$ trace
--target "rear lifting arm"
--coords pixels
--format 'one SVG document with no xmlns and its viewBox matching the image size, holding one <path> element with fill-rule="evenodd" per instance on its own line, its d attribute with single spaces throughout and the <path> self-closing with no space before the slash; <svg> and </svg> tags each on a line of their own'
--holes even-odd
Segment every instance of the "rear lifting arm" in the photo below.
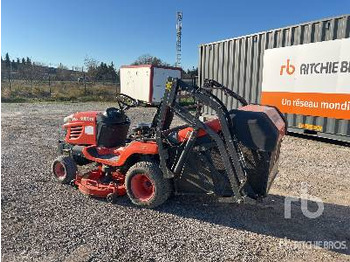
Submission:
<svg viewBox="0 0 350 262">
<path fill-rule="evenodd" d="M 202 129 L 214 140 L 217 145 L 226 169 L 235 198 L 238 202 L 244 198 L 241 190 L 246 181 L 246 174 L 243 166 L 245 166 L 240 157 L 238 145 L 235 136 L 231 130 L 232 122 L 227 109 L 221 101 L 214 95 L 209 92 L 210 87 L 220 89 L 227 94 L 233 96 L 244 105 L 248 104 L 243 98 L 213 80 L 209 80 L 207 85 L 202 88 L 190 86 L 181 80 L 169 78 L 164 95 L 163 100 L 161 104 L 157 115 L 156 140 L 158 146 L 160 161 L 160 166 L 165 177 L 170 178 L 180 173 L 187 159 L 188 154 L 191 152 L 196 140 L 197 130 Z M 168 151 L 164 143 L 167 134 L 169 111 L 173 112 L 192 127 L 193 131 L 188 140 L 177 162 L 171 166 L 175 167 L 171 170 L 167 167 Z M 199 120 L 199 114 L 193 115 L 184 107 L 177 102 L 178 100 L 179 91 L 187 91 L 196 99 L 197 103 L 208 106 L 216 111 L 221 127 L 223 138 Z"/>
<path fill-rule="evenodd" d="M 204 85 L 203 89 L 210 90 L 215 89 L 219 89 L 223 91 L 226 95 L 229 95 L 233 97 L 237 100 L 244 106 L 248 105 L 247 101 L 242 97 L 236 93 L 229 89 L 225 87 L 221 84 L 214 80 L 210 79 L 205 79 L 204 81 Z"/>
</svg>

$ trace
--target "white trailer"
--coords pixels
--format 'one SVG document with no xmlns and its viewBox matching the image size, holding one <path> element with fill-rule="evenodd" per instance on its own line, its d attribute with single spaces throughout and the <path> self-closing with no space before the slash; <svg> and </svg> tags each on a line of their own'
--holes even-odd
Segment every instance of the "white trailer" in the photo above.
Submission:
<svg viewBox="0 0 350 262">
<path fill-rule="evenodd" d="M 181 68 L 173 67 L 158 66 L 148 65 L 132 65 L 128 66 L 122 66 L 120 69 L 120 77 L 121 93 L 128 95 L 134 98 L 145 102 L 151 104 L 159 104 L 163 97 L 166 82 L 168 77 L 181 78 Z"/>
</svg>

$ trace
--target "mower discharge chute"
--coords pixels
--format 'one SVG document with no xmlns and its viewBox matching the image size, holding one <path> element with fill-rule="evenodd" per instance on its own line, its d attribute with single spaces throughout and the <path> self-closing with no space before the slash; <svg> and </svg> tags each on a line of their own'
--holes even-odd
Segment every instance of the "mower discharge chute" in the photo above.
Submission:
<svg viewBox="0 0 350 262">
<path fill-rule="evenodd" d="M 213 193 L 222 197 L 230 197 L 239 203 L 247 197 L 255 199 L 265 197 L 276 175 L 281 142 L 286 130 L 286 123 L 282 114 L 275 107 L 248 104 L 242 97 L 213 80 L 206 80 L 202 87 L 191 86 L 180 80 L 169 78 L 163 98 L 151 124 L 140 124 L 127 136 L 130 121 L 125 114 L 127 108 L 139 105 L 137 101 L 125 95 L 118 95 L 119 108 L 110 108 L 103 112 L 94 111 L 77 113 L 67 117 L 64 126 L 66 133 L 65 140 L 59 143 L 61 155 L 53 163 L 52 168 L 55 176 L 61 183 L 70 183 L 86 194 L 106 198 L 111 201 L 126 193 L 134 204 L 147 207 L 154 207 L 163 203 L 172 193 L 183 194 Z M 214 89 L 243 103 L 241 108 L 229 111 L 217 96 L 212 93 Z M 200 119 L 203 105 L 216 111 L 216 118 L 203 123 Z M 76 165 L 84 165 L 92 162 L 96 164 L 96 168 L 84 174 L 78 173 Z M 193 105 L 189 107 L 181 104 L 181 99 L 185 94 L 193 99 Z M 187 124 L 175 127 L 171 125 L 175 114 Z"/>
</svg>

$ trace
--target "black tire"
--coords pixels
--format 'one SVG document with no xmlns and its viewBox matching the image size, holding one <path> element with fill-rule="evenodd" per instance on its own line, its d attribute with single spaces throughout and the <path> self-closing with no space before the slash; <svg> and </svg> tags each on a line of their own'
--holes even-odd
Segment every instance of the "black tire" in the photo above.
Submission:
<svg viewBox="0 0 350 262">
<path fill-rule="evenodd" d="M 150 161 L 143 161 L 137 163 L 130 167 L 130 168 L 126 174 L 125 183 L 128 196 L 132 203 L 138 206 L 150 208 L 156 207 L 164 203 L 170 196 L 172 191 L 172 187 L 171 180 L 164 178 L 161 170 L 156 162 Z M 142 190 L 145 186 L 141 186 L 141 190 L 136 186 L 139 185 L 143 182 L 152 184 L 152 190 L 146 189 L 147 192 L 142 196 Z"/>
<path fill-rule="evenodd" d="M 63 156 L 59 156 L 53 161 L 51 170 L 52 170 L 54 176 L 60 183 L 65 184 L 70 184 L 72 180 L 76 178 L 77 166 L 75 162 L 71 157 Z"/>
</svg>

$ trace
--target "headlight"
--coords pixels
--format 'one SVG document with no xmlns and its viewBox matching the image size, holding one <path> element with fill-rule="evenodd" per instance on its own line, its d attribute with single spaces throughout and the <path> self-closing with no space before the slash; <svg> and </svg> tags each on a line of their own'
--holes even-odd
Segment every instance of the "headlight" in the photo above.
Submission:
<svg viewBox="0 0 350 262">
<path fill-rule="evenodd" d="M 73 117 L 73 114 L 70 115 L 64 118 L 64 123 L 68 123 L 68 122 L 72 121 Z"/>
</svg>

